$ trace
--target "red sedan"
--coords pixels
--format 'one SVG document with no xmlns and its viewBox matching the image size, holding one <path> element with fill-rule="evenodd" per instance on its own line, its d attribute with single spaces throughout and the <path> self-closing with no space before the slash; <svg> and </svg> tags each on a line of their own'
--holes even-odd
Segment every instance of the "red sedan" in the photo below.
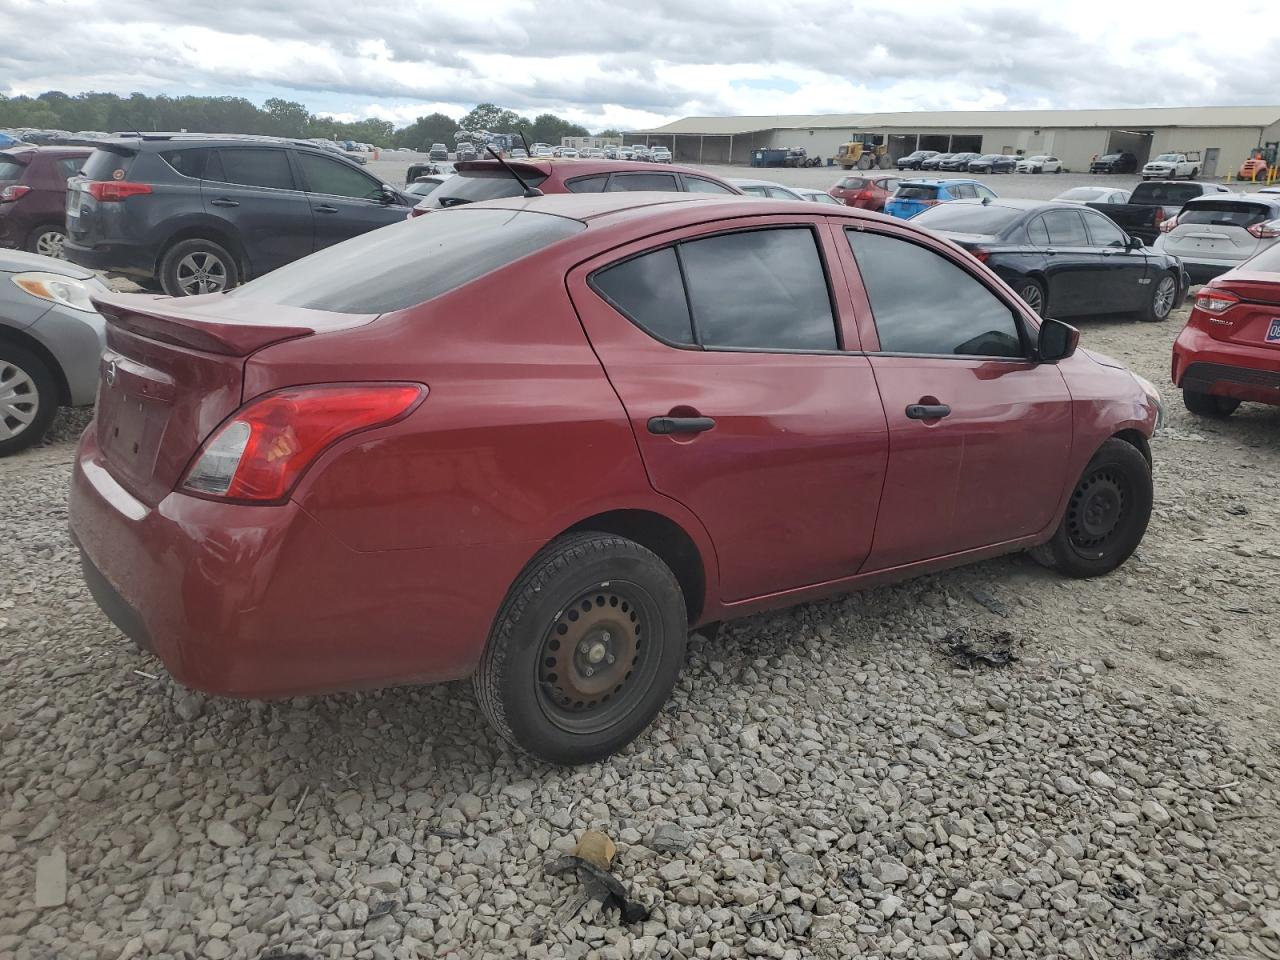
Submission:
<svg viewBox="0 0 1280 960">
<path fill-rule="evenodd" d="M 845 176 L 828 191 L 830 195 L 848 206 L 877 211 L 882 211 L 888 198 L 893 196 L 902 180 L 898 177 L 883 175 L 870 174 Z"/>
<path fill-rule="evenodd" d="M 1185 406 L 1195 414 L 1216 417 L 1230 416 L 1243 400 L 1280 406 L 1280 245 L 1272 246 L 1227 273 L 1222 274 L 1200 289 L 1188 321 L 1173 346 L 1172 381 L 1182 389 Z"/>
<path fill-rule="evenodd" d="M 1104 575 L 1125 561 L 1144 535 L 1153 499 L 1148 443 L 1158 421 L 1159 397 L 1114 360 L 1077 349 L 1074 328 L 1037 317 L 997 276 L 963 250 L 906 223 L 851 209 L 736 197 L 609 193 L 510 199 L 458 207 L 366 234 L 284 267 L 229 293 L 176 300 L 118 294 L 100 299 L 110 327 L 96 418 L 80 440 L 69 517 L 93 596 L 123 631 L 160 658 L 179 682 L 221 695 L 262 697 L 472 677 L 483 709 L 503 737 L 536 756 L 569 764 L 603 757 L 636 737 L 663 705 L 679 673 L 690 628 L 1024 549 L 1070 576 Z"/>
</svg>

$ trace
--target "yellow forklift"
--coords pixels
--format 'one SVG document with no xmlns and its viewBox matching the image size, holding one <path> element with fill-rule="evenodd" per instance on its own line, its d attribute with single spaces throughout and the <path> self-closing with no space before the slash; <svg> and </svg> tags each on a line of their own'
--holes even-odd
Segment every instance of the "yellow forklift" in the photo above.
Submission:
<svg viewBox="0 0 1280 960">
<path fill-rule="evenodd" d="M 864 140 L 855 139 L 840 145 L 835 157 L 835 163 L 846 170 L 857 168 L 861 170 L 868 170 L 873 168 L 888 169 L 892 164 L 888 154 L 888 147 L 884 144 L 876 144 L 874 135 L 864 135 Z"/>
</svg>

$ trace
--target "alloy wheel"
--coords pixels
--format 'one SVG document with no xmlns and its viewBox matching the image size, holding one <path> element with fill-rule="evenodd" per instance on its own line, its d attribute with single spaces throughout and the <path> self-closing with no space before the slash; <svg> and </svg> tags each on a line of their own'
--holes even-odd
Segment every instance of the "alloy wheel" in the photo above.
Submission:
<svg viewBox="0 0 1280 960">
<path fill-rule="evenodd" d="M 26 371 L 11 362 L 0 360 L 0 441 L 14 439 L 25 431 L 36 418 L 40 408 L 39 392 L 33 379 Z"/>
<path fill-rule="evenodd" d="M 1043 295 L 1039 286 L 1033 283 L 1028 283 L 1018 291 L 1019 295 L 1038 316 L 1043 314 L 1044 300 Z"/>
<path fill-rule="evenodd" d="M 203 251 L 197 251 L 182 257 L 177 266 L 177 282 L 184 295 L 194 295 L 220 292 L 227 287 L 227 265 L 216 255 Z"/>
<path fill-rule="evenodd" d="M 1176 284 L 1174 278 L 1166 276 L 1159 283 L 1154 294 L 1152 309 L 1154 315 L 1161 319 L 1168 315 L 1172 309 L 1176 294 Z"/>
<path fill-rule="evenodd" d="M 43 231 L 37 236 L 34 246 L 34 252 L 40 255 L 62 260 L 66 259 L 64 250 L 65 234 L 59 230 L 52 229 Z"/>
</svg>

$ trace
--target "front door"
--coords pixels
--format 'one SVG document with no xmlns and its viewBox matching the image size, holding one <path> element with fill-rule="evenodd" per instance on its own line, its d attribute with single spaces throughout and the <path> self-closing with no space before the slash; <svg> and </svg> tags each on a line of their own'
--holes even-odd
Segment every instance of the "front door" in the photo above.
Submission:
<svg viewBox="0 0 1280 960">
<path fill-rule="evenodd" d="M 887 457 L 885 419 L 868 358 L 845 351 L 858 348 L 842 274 L 831 275 L 832 240 L 822 218 L 753 217 L 742 220 L 742 230 L 709 234 L 710 227 L 687 229 L 610 253 L 570 274 L 570 293 L 592 344 L 628 414 L 653 488 L 692 509 L 706 527 L 716 549 L 722 601 L 732 602 L 849 576 L 858 571 L 870 550 Z"/>
<path fill-rule="evenodd" d="M 958 258 L 903 234 L 849 228 L 845 232 L 853 255 L 849 270 L 862 279 L 861 332 L 883 401 L 889 429 L 890 456 L 874 546 L 865 568 L 868 572 L 1014 540 L 1044 530 L 1052 521 L 1062 492 L 1071 439 L 1071 399 L 1057 366 L 1031 363 L 1027 332 L 1015 308 Z"/>
<path fill-rule="evenodd" d="M 1101 253 L 1091 245 L 1081 212 L 1071 209 L 1054 209 L 1029 222 L 1027 230 L 1033 244 L 1041 246 L 1046 256 L 1045 271 L 1048 287 L 1045 309 L 1045 316 L 1070 316 L 1094 312 L 1098 286 L 1104 273 Z"/>
<path fill-rule="evenodd" d="M 380 227 L 405 220 L 410 207 L 391 200 L 379 181 L 345 161 L 309 151 L 295 152 L 315 220 L 315 249 L 320 249 Z"/>
<path fill-rule="evenodd" d="M 1159 279 L 1149 267 L 1147 255 L 1140 250 L 1130 249 L 1127 236 L 1110 218 L 1090 209 L 1079 211 L 1085 220 L 1092 246 L 1101 257 L 1102 270 L 1094 295 L 1094 304 L 1107 304 L 1110 312 L 1136 311 L 1145 307 L 1154 293 L 1154 285 Z"/>
<path fill-rule="evenodd" d="M 295 182 L 286 149 L 264 147 L 221 147 L 211 152 L 203 172 L 201 191 L 204 210 L 209 215 L 227 224 L 227 232 L 241 240 L 250 266 L 250 279 L 312 253 L 314 233 L 311 208 L 305 195 Z"/>
</svg>

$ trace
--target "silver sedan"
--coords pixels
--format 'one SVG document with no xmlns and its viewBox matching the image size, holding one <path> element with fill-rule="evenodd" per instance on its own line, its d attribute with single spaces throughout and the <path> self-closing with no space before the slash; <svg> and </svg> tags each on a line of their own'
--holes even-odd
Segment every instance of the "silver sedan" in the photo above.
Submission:
<svg viewBox="0 0 1280 960">
<path fill-rule="evenodd" d="M 100 360 L 105 342 L 105 321 L 90 302 L 91 295 L 109 292 L 95 275 L 69 262 L 15 251 L 0 251 L 0 457 L 10 455 L 39 441 L 49 427 L 59 406 L 84 406 L 94 403 L 98 381 Z"/>
</svg>

